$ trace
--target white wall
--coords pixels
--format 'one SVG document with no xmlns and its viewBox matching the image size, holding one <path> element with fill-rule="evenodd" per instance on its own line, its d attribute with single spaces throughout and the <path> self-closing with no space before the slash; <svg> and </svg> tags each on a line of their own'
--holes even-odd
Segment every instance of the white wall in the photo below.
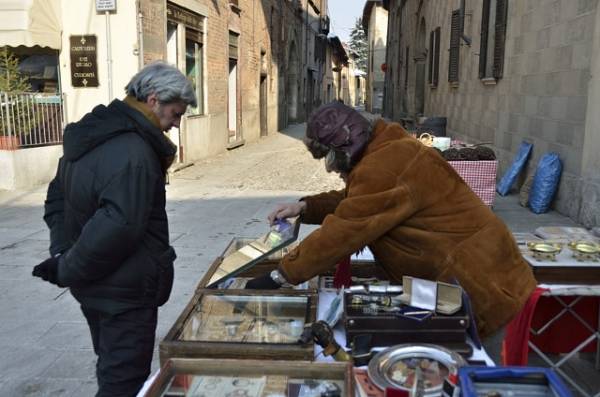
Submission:
<svg viewBox="0 0 600 397">
<path fill-rule="evenodd" d="M 109 103 L 107 53 L 106 18 L 104 14 L 97 14 L 95 8 L 95 0 L 79 0 L 75 1 L 63 0 L 62 9 L 62 49 L 60 55 L 60 67 L 62 91 L 66 94 L 67 117 L 69 122 L 77 121 L 94 107 L 99 104 L 105 104 Z M 138 43 L 135 0 L 123 0 L 117 2 L 117 12 L 110 14 L 112 66 L 112 87 L 113 97 L 122 99 L 124 95 L 124 87 L 130 79 L 138 70 L 138 57 L 134 53 Z M 97 35 L 97 55 L 99 86 L 94 88 L 74 88 L 71 84 L 70 55 L 69 39 L 70 35 Z"/>
<path fill-rule="evenodd" d="M 56 144 L 56 146 L 22 149 L 11 151 L 0 150 L 0 168 L 2 171 L 0 174 L 0 189 L 11 190 L 28 188 L 42 184 L 46 184 L 54 177 L 59 158 L 62 156 L 62 146 Z"/>
</svg>

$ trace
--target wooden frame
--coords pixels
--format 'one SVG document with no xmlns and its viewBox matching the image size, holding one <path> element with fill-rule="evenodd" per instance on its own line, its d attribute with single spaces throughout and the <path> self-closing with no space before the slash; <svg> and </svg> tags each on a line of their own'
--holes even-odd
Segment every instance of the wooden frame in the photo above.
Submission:
<svg viewBox="0 0 600 397">
<path fill-rule="evenodd" d="M 164 365 L 168 358 L 202 358 L 206 357 L 221 358 L 275 359 L 300 360 L 312 361 L 314 357 L 314 344 L 312 340 L 305 344 L 297 343 L 281 344 L 259 343 L 227 342 L 191 341 L 179 340 L 188 319 L 205 296 L 247 296 L 308 297 L 308 301 L 305 325 L 316 322 L 318 296 L 316 292 L 292 290 L 263 291 L 259 290 L 212 290 L 198 289 L 165 337 L 160 343 L 159 348 L 160 364 Z"/>
<path fill-rule="evenodd" d="M 227 359 L 219 360 L 218 365 L 215 365 L 215 360 L 209 359 L 177 359 L 168 360 L 146 393 L 144 397 L 160 397 L 165 390 L 173 376 L 184 373 L 191 374 L 221 376 L 257 376 L 282 375 L 297 378 L 341 380 L 344 384 L 345 389 L 344 396 L 354 396 L 354 380 L 351 363 L 334 362 L 330 363 L 321 363 L 302 361 L 281 361 L 237 360 Z"/>
</svg>

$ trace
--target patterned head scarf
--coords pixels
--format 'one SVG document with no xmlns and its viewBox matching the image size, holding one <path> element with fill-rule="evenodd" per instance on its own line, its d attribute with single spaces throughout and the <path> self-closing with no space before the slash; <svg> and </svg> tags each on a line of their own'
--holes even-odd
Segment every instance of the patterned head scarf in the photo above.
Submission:
<svg viewBox="0 0 600 397">
<path fill-rule="evenodd" d="M 308 121 L 306 133 L 306 137 L 326 146 L 331 150 L 344 152 L 352 165 L 356 164 L 360 158 L 369 141 L 371 126 L 368 120 L 363 117 L 354 109 L 339 102 L 333 102 L 322 106 L 315 110 L 311 115 Z"/>
</svg>

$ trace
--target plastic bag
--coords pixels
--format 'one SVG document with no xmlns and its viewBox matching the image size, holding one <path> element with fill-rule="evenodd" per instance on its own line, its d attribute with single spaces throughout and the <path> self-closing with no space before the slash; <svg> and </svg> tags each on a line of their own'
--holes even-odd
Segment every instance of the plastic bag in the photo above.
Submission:
<svg viewBox="0 0 600 397">
<path fill-rule="evenodd" d="M 529 207 L 534 213 L 539 214 L 547 212 L 558 187 L 562 170 L 562 164 L 557 153 L 546 153 L 540 160 L 537 167 L 531 188 L 529 199 Z"/>
<path fill-rule="evenodd" d="M 497 185 L 497 191 L 501 196 L 505 196 L 509 191 L 519 174 L 523 168 L 531 152 L 532 148 L 532 144 L 526 142 L 522 142 L 519 148 L 519 150 L 512 163 L 510 167 L 503 176 Z"/>
</svg>

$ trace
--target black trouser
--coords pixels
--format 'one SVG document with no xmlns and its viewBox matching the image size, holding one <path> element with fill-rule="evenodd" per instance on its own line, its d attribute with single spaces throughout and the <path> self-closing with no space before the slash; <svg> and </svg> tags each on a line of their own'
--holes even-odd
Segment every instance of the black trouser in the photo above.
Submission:
<svg viewBox="0 0 600 397">
<path fill-rule="evenodd" d="M 90 328 L 94 350 L 98 358 L 96 365 L 96 372 L 99 389 L 96 397 L 123 397 L 135 396 L 141 388 L 150 373 L 157 320 L 157 308 L 143 308 L 130 310 L 119 314 L 111 314 L 81 306 L 82 310 Z"/>
</svg>

